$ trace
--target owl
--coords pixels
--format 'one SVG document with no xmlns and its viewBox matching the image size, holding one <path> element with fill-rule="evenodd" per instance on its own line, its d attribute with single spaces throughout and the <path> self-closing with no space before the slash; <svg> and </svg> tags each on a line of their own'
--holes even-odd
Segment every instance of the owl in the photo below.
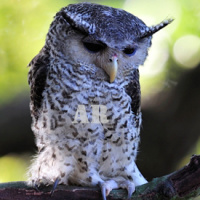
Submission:
<svg viewBox="0 0 200 200">
<path fill-rule="evenodd" d="M 28 184 L 33 186 L 46 185 L 51 185 L 55 188 L 57 184 L 87 186 L 99 186 L 104 200 L 112 189 L 125 188 L 128 192 L 128 198 L 132 195 L 136 186 L 147 183 L 146 179 L 141 174 L 135 163 L 140 139 L 141 114 L 140 99 L 140 88 L 138 67 L 143 64 L 147 56 L 153 34 L 169 24 L 172 20 L 166 20 L 155 26 L 149 27 L 141 20 L 135 16 L 123 10 L 91 3 L 70 4 L 58 12 L 50 26 L 46 39 L 45 45 L 29 64 L 30 68 L 28 80 L 31 89 L 30 94 L 30 107 L 32 118 L 32 129 L 34 133 L 38 150 L 28 172 Z"/>
</svg>

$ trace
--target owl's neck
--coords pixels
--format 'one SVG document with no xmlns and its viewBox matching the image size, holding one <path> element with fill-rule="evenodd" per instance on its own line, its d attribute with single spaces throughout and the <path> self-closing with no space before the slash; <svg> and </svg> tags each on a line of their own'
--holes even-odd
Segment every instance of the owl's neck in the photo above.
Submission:
<svg viewBox="0 0 200 200">
<path fill-rule="evenodd" d="M 105 85 L 108 87 L 115 88 L 121 88 L 125 87 L 132 81 L 133 75 L 132 75 L 136 69 L 133 69 L 131 72 L 130 70 L 123 73 L 119 71 L 119 73 L 113 83 L 110 83 L 109 78 L 109 77 L 103 69 L 95 66 L 93 65 L 86 65 L 83 63 L 76 64 L 74 63 L 69 63 L 66 59 L 64 62 L 60 62 L 59 59 L 54 59 L 51 64 L 50 70 L 53 74 L 57 74 L 62 81 L 66 82 L 70 82 L 74 83 L 77 82 L 77 86 L 81 87 L 85 84 L 90 86 L 91 87 L 95 84 Z"/>
</svg>

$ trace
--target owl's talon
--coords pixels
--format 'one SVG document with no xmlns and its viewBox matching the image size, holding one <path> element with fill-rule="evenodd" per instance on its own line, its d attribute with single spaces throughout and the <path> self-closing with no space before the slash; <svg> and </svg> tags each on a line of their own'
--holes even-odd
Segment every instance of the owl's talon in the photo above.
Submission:
<svg viewBox="0 0 200 200">
<path fill-rule="evenodd" d="M 59 182 L 59 179 L 57 178 L 54 183 L 53 186 L 52 190 L 51 191 L 51 196 L 53 196 L 53 194 Z"/>
<path fill-rule="evenodd" d="M 101 192 L 103 199 L 104 200 L 106 200 L 106 188 L 104 184 L 102 183 L 100 183 Z"/>
<path fill-rule="evenodd" d="M 101 192 L 102 194 L 103 200 L 106 200 L 106 196 L 108 196 L 112 190 L 118 188 L 118 183 L 113 180 L 108 180 L 110 181 L 106 181 L 102 183 L 100 183 Z"/>
<path fill-rule="evenodd" d="M 132 195 L 135 190 L 135 185 L 131 186 L 128 186 L 127 190 L 128 192 L 128 198 L 127 196 L 128 200 L 130 200 Z"/>
<path fill-rule="evenodd" d="M 129 181 L 123 181 L 119 183 L 119 187 L 122 188 L 126 189 L 128 192 L 128 197 L 126 198 L 131 199 L 131 197 L 133 193 L 135 190 L 135 184 Z"/>
<path fill-rule="evenodd" d="M 40 193 L 39 187 L 37 183 L 34 183 L 34 187 L 38 193 L 39 191 Z"/>
</svg>

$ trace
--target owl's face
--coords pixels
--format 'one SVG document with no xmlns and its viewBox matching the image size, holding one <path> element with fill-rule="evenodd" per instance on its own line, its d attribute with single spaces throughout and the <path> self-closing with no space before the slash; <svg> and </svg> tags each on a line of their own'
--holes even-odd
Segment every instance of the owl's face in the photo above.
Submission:
<svg viewBox="0 0 200 200">
<path fill-rule="evenodd" d="M 144 63 L 147 55 L 148 49 L 151 45 L 152 34 L 156 32 L 171 22 L 170 20 L 163 22 L 156 26 L 148 27 L 144 24 L 144 22 L 135 16 L 122 10 L 96 4 L 86 3 L 82 3 L 78 4 L 72 4 L 58 12 L 51 26 L 46 40 L 52 43 L 48 45 L 55 50 L 53 51 L 62 52 L 66 61 L 75 67 L 82 66 L 86 66 L 88 70 L 101 72 L 102 79 L 112 82 L 116 79 L 120 79 L 124 80 L 127 76 L 129 74 L 140 65 Z"/>
<path fill-rule="evenodd" d="M 97 40 L 91 37 L 81 33 L 75 30 L 68 34 L 65 39 L 63 44 L 62 40 L 63 55 L 67 58 L 68 62 L 78 67 L 80 65 L 86 66 L 95 72 L 95 68 L 97 68 L 106 72 L 101 74 L 102 75 L 106 76 L 102 79 L 112 82 L 117 78 L 124 78 L 132 71 L 144 62 L 147 55 L 148 48 L 150 45 L 150 40 L 146 38 L 135 41 L 132 41 L 132 44 L 124 45 L 124 48 L 119 48 L 113 47 L 99 40 Z"/>
</svg>

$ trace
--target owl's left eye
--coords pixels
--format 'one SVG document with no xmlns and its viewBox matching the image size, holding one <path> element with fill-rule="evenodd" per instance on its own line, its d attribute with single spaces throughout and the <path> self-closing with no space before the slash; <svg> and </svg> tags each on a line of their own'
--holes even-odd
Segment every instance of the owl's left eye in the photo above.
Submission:
<svg viewBox="0 0 200 200">
<path fill-rule="evenodd" d="M 102 51 L 104 48 L 105 50 L 105 45 L 98 43 L 83 42 L 84 46 L 88 51 L 92 53 L 96 53 Z"/>
<path fill-rule="evenodd" d="M 133 56 L 135 54 L 137 49 L 135 48 L 125 48 L 123 51 L 126 55 L 131 56 Z"/>
</svg>

